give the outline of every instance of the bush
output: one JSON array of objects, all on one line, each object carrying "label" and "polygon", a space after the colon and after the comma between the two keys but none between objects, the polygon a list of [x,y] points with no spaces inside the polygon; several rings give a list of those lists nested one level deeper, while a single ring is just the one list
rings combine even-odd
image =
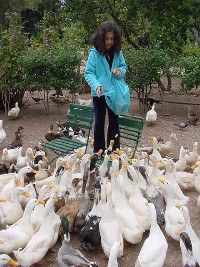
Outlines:
[{"label": "bush", "polygon": [[193,89],[197,89],[198,86],[200,86],[200,47],[189,47],[191,48],[186,48],[182,56],[177,63],[177,64],[180,69],[179,76],[181,79],[181,87],[179,88],[181,92],[187,92],[192,90]]},{"label": "bush", "polygon": [[49,90],[53,88],[56,89],[67,89],[73,91],[78,91],[81,85],[80,69],[81,59],[81,54],[67,47],[62,44],[58,44],[52,48],[40,47],[34,50],[30,50],[20,57],[19,62],[23,76],[20,86],[23,89],[29,89],[30,87],[34,90]]},{"label": "bush", "polygon": [[132,48],[127,46],[124,51],[125,56],[127,65],[127,73],[126,78],[129,85],[132,89],[136,91],[139,95],[146,90],[145,95],[150,93],[151,88],[153,83],[154,83],[159,79],[161,75],[167,71],[169,66],[170,60],[166,53],[158,47],[149,47],[141,48],[140,50],[136,50]]}]

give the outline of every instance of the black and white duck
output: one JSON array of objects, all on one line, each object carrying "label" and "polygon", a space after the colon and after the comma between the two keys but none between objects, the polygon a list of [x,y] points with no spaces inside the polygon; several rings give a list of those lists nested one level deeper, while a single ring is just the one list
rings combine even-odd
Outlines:
[{"label": "black and white duck", "polygon": [[159,226],[165,224],[165,217],[164,219],[165,211],[165,202],[163,197],[157,190],[150,180],[148,175],[144,166],[140,166],[139,169],[140,172],[145,180],[147,184],[146,191],[145,189],[144,195],[149,202],[153,203],[156,209],[157,217],[157,221]]},{"label": "black and white duck", "polygon": [[191,240],[189,234],[185,232],[181,232],[180,235],[180,245],[182,256],[182,267],[199,267],[199,265],[193,253],[193,248]]},{"label": "black and white duck", "polygon": [[64,239],[61,247],[58,252],[58,261],[59,267],[68,267],[72,266],[77,267],[97,267],[99,266],[95,263],[90,261],[78,250],[73,248],[71,244],[70,244],[69,225],[67,218],[62,218],[61,221],[62,227],[65,234],[64,235]]}]

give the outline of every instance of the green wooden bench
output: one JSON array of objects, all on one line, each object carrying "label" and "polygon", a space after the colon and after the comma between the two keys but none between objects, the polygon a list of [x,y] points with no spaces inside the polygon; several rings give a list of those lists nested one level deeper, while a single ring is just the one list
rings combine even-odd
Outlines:
[{"label": "green wooden bench", "polygon": [[[137,150],[138,145],[141,139],[142,132],[144,125],[144,118],[135,116],[128,114],[120,116],[119,117],[120,139],[120,144],[121,148],[125,147],[129,147],[132,149],[133,153],[133,157],[134,157]],[[100,165],[103,161],[103,157],[99,159],[97,164],[100,166]],[[111,163],[110,161],[109,166]]]},{"label": "green wooden bench", "polygon": [[67,117],[67,121],[64,124],[67,130],[71,127],[74,128],[79,128],[85,130],[85,132],[86,142],[84,143],[77,140],[71,139],[69,137],[65,136],[62,137],[51,141],[43,142],[41,145],[46,148],[52,151],[56,154],[56,157],[51,160],[52,163],[56,158],[60,156],[65,155],[83,146],[86,146],[85,151],[86,152],[88,144],[91,129],[92,129],[93,120],[94,116],[94,108],[91,106],[85,106],[77,104],[70,103]]}]

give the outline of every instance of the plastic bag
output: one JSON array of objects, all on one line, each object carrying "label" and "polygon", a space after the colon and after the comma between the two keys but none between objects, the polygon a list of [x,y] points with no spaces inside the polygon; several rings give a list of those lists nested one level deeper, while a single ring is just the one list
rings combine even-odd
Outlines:
[{"label": "plastic bag", "polygon": [[107,105],[109,106],[116,115],[122,115],[128,112],[128,111],[130,104],[130,91],[128,86],[125,82],[123,78],[119,79],[112,77],[112,82],[113,86],[105,96]]}]

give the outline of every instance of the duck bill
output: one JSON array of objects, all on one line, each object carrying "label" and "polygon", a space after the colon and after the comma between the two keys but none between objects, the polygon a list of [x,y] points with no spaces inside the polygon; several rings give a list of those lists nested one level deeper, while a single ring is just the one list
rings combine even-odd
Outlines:
[{"label": "duck bill", "polygon": [[30,198],[31,197],[29,193],[27,192],[23,192],[23,194],[21,194],[27,198]]},{"label": "duck bill", "polygon": [[9,265],[15,266],[19,266],[19,263],[16,261],[12,259],[10,259],[8,263],[9,263]]}]

